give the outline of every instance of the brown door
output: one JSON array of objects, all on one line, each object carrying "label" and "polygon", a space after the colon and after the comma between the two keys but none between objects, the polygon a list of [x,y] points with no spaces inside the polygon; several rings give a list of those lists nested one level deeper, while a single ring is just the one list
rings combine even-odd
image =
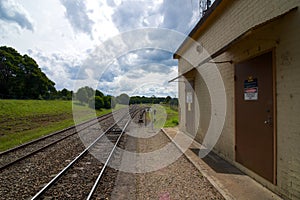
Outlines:
[{"label": "brown door", "polygon": [[185,98],[186,104],[186,126],[187,132],[193,135],[195,134],[195,119],[194,102],[194,81],[192,80],[190,80],[186,83],[185,92],[186,90],[185,94],[186,100]]},{"label": "brown door", "polygon": [[236,161],[268,180],[274,183],[274,132],[273,87],[273,63],[272,52],[269,52],[252,59],[239,63],[235,67],[235,82],[236,116]]}]

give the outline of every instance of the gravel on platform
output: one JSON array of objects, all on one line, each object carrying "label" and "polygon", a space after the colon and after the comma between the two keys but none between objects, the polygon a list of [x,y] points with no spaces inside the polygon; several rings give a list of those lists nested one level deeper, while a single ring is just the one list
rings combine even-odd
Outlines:
[{"label": "gravel on platform", "polygon": [[[171,200],[180,199],[195,199],[199,200],[204,199],[225,199],[210,183],[194,166],[191,162],[188,161],[186,157],[183,155],[169,166],[153,172],[144,173],[136,175],[137,177],[137,199],[155,199],[166,200],[173,199]],[[152,137],[147,139],[138,139],[138,148],[139,152],[146,152],[153,151],[163,146],[170,142],[170,141],[167,137],[163,132],[159,132],[159,133]]]}]

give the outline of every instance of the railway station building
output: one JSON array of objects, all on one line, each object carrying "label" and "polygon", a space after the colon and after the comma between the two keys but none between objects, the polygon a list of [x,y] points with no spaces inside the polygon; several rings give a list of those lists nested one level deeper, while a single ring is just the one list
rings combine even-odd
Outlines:
[{"label": "railway station building", "polygon": [[[179,91],[180,115],[180,130],[190,136],[202,144],[213,144],[213,152],[229,162],[254,179],[258,182],[285,199],[300,199],[300,7],[300,0],[266,0],[262,1],[244,0],[240,1],[224,0],[215,0],[211,7],[210,7],[175,53],[173,58],[178,60],[178,76],[172,80],[178,82]],[[215,144],[206,141],[207,134],[216,134],[217,140]]]}]

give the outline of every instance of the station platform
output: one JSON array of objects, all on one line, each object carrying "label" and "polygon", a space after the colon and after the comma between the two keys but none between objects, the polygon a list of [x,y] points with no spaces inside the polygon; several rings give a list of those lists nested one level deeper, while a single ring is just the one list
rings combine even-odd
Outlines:
[{"label": "station platform", "polygon": [[230,200],[234,199],[243,200],[256,200],[260,199],[269,200],[280,200],[281,198],[263,186],[247,175],[242,172],[234,166],[229,163],[212,152],[211,152],[205,157],[201,159],[198,155],[197,150],[199,150],[201,145],[188,136],[178,130],[178,128],[165,128],[161,130],[166,134],[169,139],[173,141],[176,145],[185,155],[190,162],[200,171],[202,175],[206,177],[213,186],[223,195],[225,199]]}]

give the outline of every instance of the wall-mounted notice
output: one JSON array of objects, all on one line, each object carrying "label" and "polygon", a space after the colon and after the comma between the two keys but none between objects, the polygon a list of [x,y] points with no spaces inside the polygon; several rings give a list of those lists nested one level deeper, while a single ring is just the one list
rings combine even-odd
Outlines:
[{"label": "wall-mounted notice", "polygon": [[186,99],[186,103],[193,103],[192,92],[187,92],[186,96],[187,94]]},{"label": "wall-mounted notice", "polygon": [[250,76],[247,81],[246,79],[244,82],[244,100],[248,101],[251,100],[258,100],[258,83],[257,78],[254,79]]}]

